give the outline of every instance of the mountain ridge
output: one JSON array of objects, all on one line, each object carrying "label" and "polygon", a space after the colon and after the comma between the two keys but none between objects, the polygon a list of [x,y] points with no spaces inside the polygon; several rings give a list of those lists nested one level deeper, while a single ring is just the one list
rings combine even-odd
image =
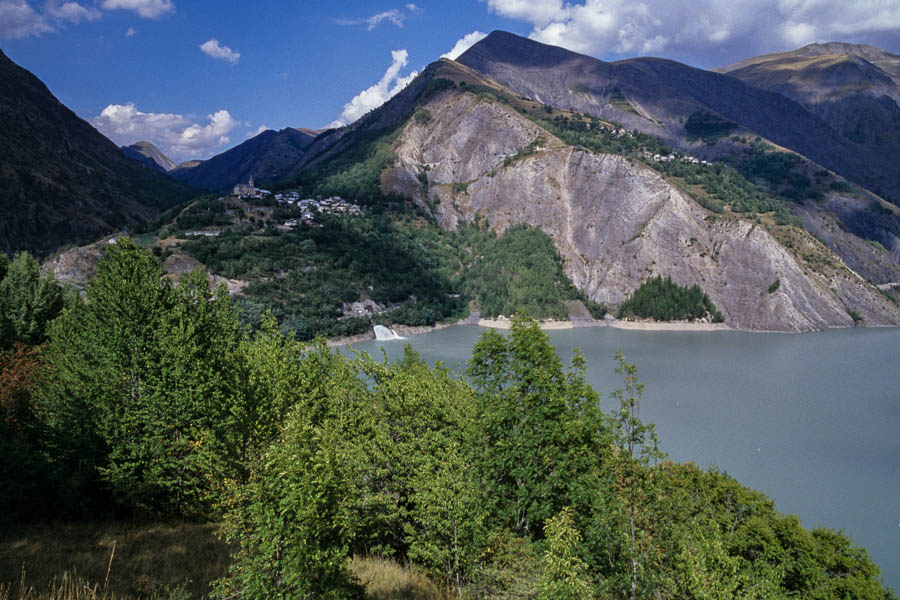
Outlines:
[{"label": "mountain ridge", "polygon": [[[422,107],[432,116],[427,122],[408,121],[397,139],[395,163],[382,178],[384,190],[417,198],[421,204],[433,206],[439,223],[450,228],[482,218],[497,232],[520,222],[542,230],[552,238],[563,259],[566,275],[595,302],[618,304],[650,276],[670,276],[681,285],[699,284],[725,316],[727,324],[741,329],[804,331],[854,324],[846,306],[864,313],[869,324],[900,324],[900,311],[871,286],[861,284],[853,273],[809,234],[796,232],[797,242],[807,251],[829,256],[835,267],[815,272],[764,229],[745,220],[713,216],[649,167],[625,157],[587,151],[568,145],[511,107],[465,91],[449,89],[432,96]],[[775,295],[764,292],[777,278],[786,289]],[[485,146],[481,131],[500,131]]]},{"label": "mountain ridge", "polygon": [[164,209],[184,201],[196,192],[193,188],[172,180],[156,170],[125,156],[122,150],[60,102],[36,76],[16,64],[0,50],[0,250],[10,253],[19,250],[27,250],[42,255],[51,252],[63,244],[98,238],[112,231],[147,221]]},{"label": "mountain ridge", "polygon": [[181,164],[169,172],[173,178],[198,187],[217,192],[230,192],[237,183],[247,182],[252,175],[257,182],[278,180],[286,175],[302,158],[307,149],[318,134],[315,130],[288,128],[279,131],[267,130],[220,154],[191,166]]},{"label": "mountain ridge", "polygon": [[[699,69],[666,59],[636,58],[611,63],[496,30],[464,52],[457,60],[506,86],[515,93],[556,106],[619,121],[628,129],[636,128],[695,154],[713,157],[718,150],[689,140],[683,124],[692,115],[706,111],[732,122],[747,131],[793,150],[854,181],[900,201],[900,176],[895,175],[890,158],[846,139],[820,117],[808,111],[795,101],[779,93],[758,89],[733,77]],[[727,139],[720,144],[727,148]]]}]

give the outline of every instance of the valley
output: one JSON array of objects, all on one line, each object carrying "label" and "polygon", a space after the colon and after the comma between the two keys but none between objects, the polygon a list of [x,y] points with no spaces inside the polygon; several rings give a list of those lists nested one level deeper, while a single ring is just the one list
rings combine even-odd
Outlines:
[{"label": "valley", "polygon": [[[354,117],[320,129],[239,122],[224,110],[209,115],[210,126],[185,125],[182,137],[113,143],[61,103],[39,79],[0,53],[0,485],[0,530],[0,600],[44,597],[11,588],[15,552],[55,565],[21,580],[43,585],[59,563],[71,589],[88,589],[121,538],[127,570],[114,593],[137,598],[388,598],[378,585],[410,585],[428,598],[624,599],[735,597],[894,598],[888,522],[846,517],[855,510],[889,509],[894,390],[900,384],[889,363],[900,320],[900,174],[895,167],[900,127],[897,56],[868,45],[815,44],[710,70],[645,56],[611,62],[495,30],[450,59],[446,54],[391,87],[405,50],[370,93],[385,97]],[[72,526],[63,537],[71,563],[46,542],[52,518]],[[241,55],[211,39],[201,51],[236,68]],[[207,569],[167,563],[186,548],[208,557]],[[218,154],[185,154],[202,135],[222,148],[246,130]],[[157,545],[160,562],[142,564],[135,554]],[[90,583],[70,573],[76,562],[89,570]],[[821,496],[837,508],[816,511]]]}]

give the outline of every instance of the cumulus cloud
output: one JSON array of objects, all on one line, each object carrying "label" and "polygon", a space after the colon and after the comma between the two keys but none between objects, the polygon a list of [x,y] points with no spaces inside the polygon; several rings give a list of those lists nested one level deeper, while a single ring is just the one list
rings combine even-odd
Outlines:
[{"label": "cumulus cloud", "polygon": [[268,130],[271,130],[272,128],[265,124],[261,124],[255,131],[250,132],[247,136],[248,138],[252,138]]},{"label": "cumulus cloud", "polygon": [[[72,0],[47,0],[42,4],[25,0],[0,0],[0,39],[24,38],[53,32],[67,23],[77,24],[83,21],[94,21],[101,18],[102,12],[88,3],[82,3]],[[94,0],[93,4],[105,10],[125,9],[134,11],[143,18],[158,18],[164,14],[175,11],[173,0]]]},{"label": "cumulus cloud", "polygon": [[105,135],[120,145],[128,145],[143,140],[149,141],[161,149],[168,155],[177,159],[204,157],[210,155],[213,150],[230,142],[230,132],[241,124],[233,119],[227,110],[220,110],[207,116],[207,124],[196,123],[186,116],[166,113],[146,113],[138,110],[132,102],[124,105],[110,104],[98,116],[91,120],[92,124]]},{"label": "cumulus cloud", "polygon": [[133,27],[129,27],[127,31],[125,33],[125,37],[132,37],[134,36],[136,32],[134,28]]},{"label": "cumulus cloud", "polygon": [[400,72],[408,63],[408,52],[404,49],[392,51],[392,62],[383,75],[379,82],[364,90],[344,105],[341,115],[327,127],[338,127],[351,123],[370,111],[380,106],[400,91],[419,74],[414,71],[405,76],[400,76]]},{"label": "cumulus cloud", "polygon": [[232,51],[229,47],[220,45],[217,39],[213,38],[204,43],[200,46],[201,50],[210,57],[223,60],[232,64],[236,64],[240,57],[240,53]]},{"label": "cumulus cloud", "polygon": [[420,7],[413,3],[408,3],[410,4],[406,4],[406,9],[412,13],[417,13],[423,11],[424,9]]},{"label": "cumulus cloud", "polygon": [[58,20],[71,22],[77,24],[83,20],[92,21],[99,19],[101,15],[100,11],[94,8],[88,8],[76,2],[62,2],[51,0],[45,3],[45,12]]},{"label": "cumulus cloud", "polygon": [[663,53],[694,53],[724,45],[743,49],[747,56],[758,52],[790,49],[815,41],[840,40],[863,34],[894,31],[900,28],[900,3],[895,0],[764,0],[640,0],[587,0],[565,3],[560,0],[485,0],[491,10],[499,15],[528,23],[532,26],[531,39],[565,47],[578,52],[596,55],[642,55]]},{"label": "cumulus cloud", "polygon": [[48,23],[46,19],[35,11],[25,0],[0,0],[0,38],[9,39],[26,37],[54,31],[54,27]]},{"label": "cumulus cloud", "polygon": [[167,13],[174,12],[175,8],[174,3],[170,0],[102,0],[101,6],[105,9],[110,10],[118,9],[131,10],[135,12],[142,17],[156,19]]},{"label": "cumulus cloud", "polygon": [[451,60],[455,60],[473,45],[487,36],[487,34],[477,30],[466,35],[457,41],[453,48],[448,52],[442,55],[441,58],[447,58]]}]

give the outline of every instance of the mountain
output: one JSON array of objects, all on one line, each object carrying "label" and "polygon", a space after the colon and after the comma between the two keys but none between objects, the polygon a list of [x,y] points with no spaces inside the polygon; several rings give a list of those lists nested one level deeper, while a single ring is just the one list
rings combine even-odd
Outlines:
[{"label": "mountain", "polygon": [[215,192],[230,192],[237,183],[247,182],[252,174],[256,182],[273,181],[282,178],[298,163],[317,134],[315,130],[286,128],[279,131],[267,130],[225,152],[204,161],[200,161],[194,166],[180,165],[170,172],[171,176],[186,183]]},{"label": "mountain", "polygon": [[[869,325],[900,324],[900,309],[809,232],[761,212],[755,217],[725,208],[713,213],[699,202],[709,193],[678,181],[637,151],[641,138],[577,113],[553,108],[555,102],[566,104],[573,94],[558,59],[571,60],[571,52],[527,42],[525,49],[547,50],[550,57],[508,48],[502,63],[491,63],[482,52],[468,65],[445,60],[429,65],[415,81],[382,107],[348,127],[323,133],[308,150],[299,174],[314,173],[339,187],[376,169],[381,192],[413,198],[423,210],[430,211],[442,227],[454,229],[463,223],[479,220],[500,234],[513,225],[524,223],[548,233],[561,257],[566,275],[593,301],[618,305],[652,275],[668,276],[681,285],[700,285],[733,327],[755,330],[804,331],[852,325],[859,316]],[[715,78],[804,115],[802,107],[776,94],[760,92],[736,80],[712,73]],[[510,63],[516,66],[518,89],[509,89],[484,72],[508,76]],[[884,252],[876,260],[891,276],[900,276],[900,269]],[[603,113],[608,107],[593,95],[593,111]],[[723,177],[721,169],[710,166],[704,176]],[[565,139],[576,128],[582,136],[577,144]],[[804,118],[827,132],[821,121],[807,114]],[[524,82],[542,89],[523,94]],[[855,236],[853,243],[875,249]],[[701,106],[696,100],[685,111]],[[621,149],[629,143],[637,152]]]},{"label": "mountain", "polygon": [[756,57],[715,70],[736,78],[758,89],[776,92],[794,100],[822,119],[848,139],[875,153],[890,157],[900,156],[900,57],[873,46],[832,42],[825,44],[812,44],[794,51]]},{"label": "mountain", "polygon": [[[793,150],[815,162],[900,204],[900,172],[894,166],[892,157],[850,139],[820,117],[784,95],[754,87],[736,78],[657,58],[637,58],[610,63],[503,32],[493,32],[457,58],[459,62],[494,80],[519,95],[554,106],[618,121],[630,130],[634,128],[658,137],[667,143],[704,157],[715,158],[730,151],[730,136],[744,133],[763,137],[780,146]],[[704,135],[708,130],[717,135]]]},{"label": "mountain", "polygon": [[127,157],[118,147],[58,101],[41,81],[0,52],[0,250],[9,253],[18,250],[27,250],[39,254],[46,254],[67,243],[98,238],[112,231],[149,220],[162,210],[187,199],[194,193],[193,189]]},{"label": "mountain", "polygon": [[129,157],[144,163],[162,172],[166,173],[176,168],[176,165],[157,148],[151,143],[147,141],[140,141],[128,146],[122,146],[121,150]]}]

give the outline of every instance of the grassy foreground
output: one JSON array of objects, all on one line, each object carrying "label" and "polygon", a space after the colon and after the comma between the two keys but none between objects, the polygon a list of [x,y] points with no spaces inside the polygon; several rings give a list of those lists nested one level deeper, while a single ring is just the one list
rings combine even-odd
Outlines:
[{"label": "grassy foreground", "polygon": [[[228,547],[215,536],[215,525],[186,523],[132,523],[103,521],[36,525],[10,530],[0,534],[0,585],[6,585],[5,591],[0,591],[0,600],[47,598],[66,600],[85,598],[196,598],[205,596],[209,590],[209,582],[225,574],[228,563]],[[96,596],[88,594],[85,589],[96,587]]]},{"label": "grassy foreground", "polygon": [[[41,524],[0,531],[0,600],[125,600],[129,599],[174,600],[206,597],[210,590],[210,582],[225,575],[229,560],[229,547],[215,535],[216,525],[188,523],[135,523],[98,521],[92,522]],[[451,598],[417,569],[384,559],[355,557],[350,565],[350,570],[366,588],[366,597],[371,600],[446,600]]]}]

